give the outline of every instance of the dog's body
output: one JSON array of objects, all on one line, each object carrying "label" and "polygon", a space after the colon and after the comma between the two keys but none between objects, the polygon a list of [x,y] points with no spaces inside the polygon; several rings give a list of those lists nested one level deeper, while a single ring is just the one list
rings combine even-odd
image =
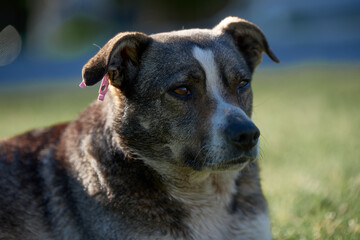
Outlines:
[{"label": "dog's body", "polygon": [[94,102],[73,122],[31,132],[0,142],[0,239],[228,239],[271,239],[266,203],[260,187],[257,163],[259,131],[251,121],[252,97],[250,82],[252,72],[261,60],[261,52],[266,52],[273,60],[278,61],[270,50],[263,34],[255,25],[238,18],[227,18],[211,30],[194,29],[148,36],[140,33],[122,33],[110,40],[83,68],[83,78],[86,85],[94,85],[107,73],[110,78],[110,91],[103,102]]}]

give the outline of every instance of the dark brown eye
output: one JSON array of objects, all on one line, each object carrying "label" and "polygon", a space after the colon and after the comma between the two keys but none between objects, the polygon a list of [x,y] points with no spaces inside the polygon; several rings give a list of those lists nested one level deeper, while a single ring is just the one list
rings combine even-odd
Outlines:
[{"label": "dark brown eye", "polygon": [[242,80],[239,85],[238,87],[241,88],[246,88],[249,84],[249,80]]},{"label": "dark brown eye", "polygon": [[179,87],[175,89],[172,91],[178,95],[183,96],[187,96],[191,94],[191,92],[188,88],[184,87]]}]

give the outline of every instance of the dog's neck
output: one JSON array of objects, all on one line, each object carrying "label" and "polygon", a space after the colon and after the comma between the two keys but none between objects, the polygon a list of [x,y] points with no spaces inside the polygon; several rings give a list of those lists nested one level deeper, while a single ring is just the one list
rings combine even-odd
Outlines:
[{"label": "dog's neck", "polygon": [[210,208],[214,207],[219,208],[227,206],[231,201],[236,191],[236,180],[239,176],[239,171],[219,171],[215,172],[211,171],[196,171],[188,167],[173,166],[172,164],[168,163],[150,162],[145,160],[145,162],[148,166],[156,171],[161,177],[166,185],[166,188],[169,194],[178,201],[182,202],[190,207],[198,207],[207,206]]}]

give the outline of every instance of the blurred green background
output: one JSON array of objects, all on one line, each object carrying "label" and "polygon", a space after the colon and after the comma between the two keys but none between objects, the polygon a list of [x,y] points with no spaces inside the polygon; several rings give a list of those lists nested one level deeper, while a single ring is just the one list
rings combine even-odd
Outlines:
[{"label": "blurred green background", "polygon": [[[263,188],[269,203],[274,239],[360,239],[360,40],[360,2],[356,0],[329,1],[259,0],[195,1],[93,0],[85,1],[25,0],[3,1],[0,10],[0,31],[10,24],[20,33],[20,38],[13,37],[9,39],[20,40],[20,45],[4,45],[4,34],[0,34],[0,138],[6,138],[34,128],[47,126],[74,119],[97,95],[98,87],[81,89],[77,86],[81,81],[81,66],[112,36],[121,31],[139,31],[151,33],[194,27],[211,27],[228,15],[234,15],[248,19],[260,26],[265,33],[273,50],[283,63],[279,65],[272,64],[264,55],[264,61],[255,72],[253,88],[255,97],[253,118],[261,131],[261,155],[260,162]],[[13,49],[21,46],[20,55]]]}]

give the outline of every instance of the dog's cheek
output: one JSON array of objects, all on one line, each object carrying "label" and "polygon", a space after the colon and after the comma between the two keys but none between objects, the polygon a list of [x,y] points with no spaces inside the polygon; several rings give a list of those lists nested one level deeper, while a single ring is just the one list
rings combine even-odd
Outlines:
[{"label": "dog's cheek", "polygon": [[180,154],[179,160],[185,165],[197,171],[199,171],[203,169],[206,157],[204,156],[204,152],[199,149],[194,149],[194,148],[189,146],[184,148],[181,155]]},{"label": "dog's cheek", "polygon": [[158,99],[153,101],[150,101],[139,107],[132,113],[133,117],[127,121],[133,125],[131,141],[131,147],[135,149],[145,157],[165,161],[169,161],[173,162],[177,160],[174,154],[174,148],[184,145],[184,141],[189,137],[186,134],[190,131],[185,127],[191,125],[186,122],[182,122],[179,116],[175,116],[170,109],[167,109]]},{"label": "dog's cheek", "polygon": [[191,124],[187,125],[178,125],[177,122],[174,122],[171,127],[169,143],[168,145],[171,151],[174,161],[181,162],[183,162],[184,152],[188,152],[184,149],[190,149],[191,146],[195,147],[199,144],[196,141],[196,137],[194,133],[194,130]]},{"label": "dog's cheek", "polygon": [[181,165],[186,165],[190,167],[195,170],[200,170],[203,168],[206,157],[206,147],[208,140],[207,124],[204,122],[201,123],[198,119],[188,119],[184,118],[174,122],[171,129],[171,139],[169,145],[174,162]]},{"label": "dog's cheek", "polygon": [[172,134],[171,143],[171,149],[176,161],[182,164],[184,164],[196,170],[200,170],[204,165],[206,149],[205,146],[208,144],[209,134],[208,130],[210,127],[208,120],[204,119],[199,116],[199,111],[187,117],[180,117],[174,121],[171,130],[171,136]]},{"label": "dog's cheek", "polygon": [[247,98],[245,109],[246,114],[251,118],[252,114],[253,102],[253,96],[252,89],[250,89],[249,94]]},{"label": "dog's cheek", "polygon": [[[192,144],[192,138],[195,129],[193,121],[194,117],[191,110],[173,99],[166,97],[163,99],[153,102],[151,107],[147,113],[140,117],[141,124],[144,132],[153,138],[149,143],[153,146],[154,151],[158,151],[167,152],[166,161],[177,162],[183,150],[188,144]],[[160,146],[156,143],[161,143],[161,146]]]}]

